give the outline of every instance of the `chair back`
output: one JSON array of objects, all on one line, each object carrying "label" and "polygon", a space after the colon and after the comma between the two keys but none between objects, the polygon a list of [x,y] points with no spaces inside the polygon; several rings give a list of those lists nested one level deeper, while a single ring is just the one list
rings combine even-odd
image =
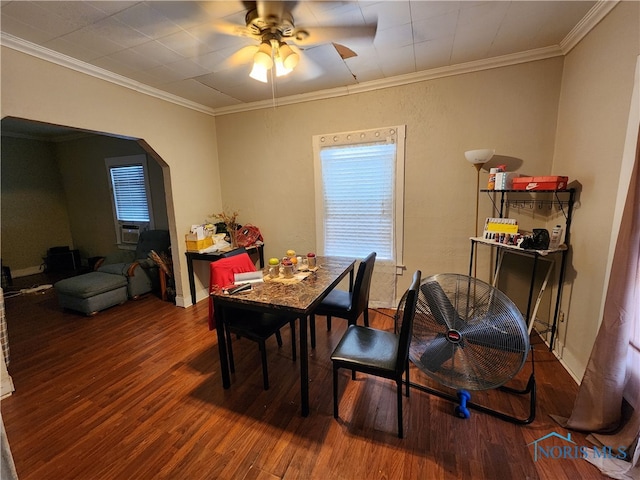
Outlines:
[{"label": "chair back", "polygon": [[168,253],[170,245],[170,235],[168,230],[148,230],[140,233],[140,235],[136,246],[135,259],[146,259],[152,250],[158,253],[162,253],[164,252]]},{"label": "chair back", "polygon": [[239,247],[237,248],[223,253],[220,255],[224,258],[232,257],[233,256],[240,255],[247,252],[245,247]]},{"label": "chair back", "polygon": [[[250,257],[245,251],[229,257],[222,258],[216,261],[210,263],[210,272],[209,293],[210,295],[218,288],[223,288],[234,283],[234,274],[252,272],[256,271],[256,267]],[[215,329],[215,321],[213,303],[213,299],[209,295],[209,330]]]},{"label": "chair back", "polygon": [[357,319],[368,306],[371,281],[376,257],[376,252],[371,252],[365,259],[360,262],[355,281],[352,294],[351,311],[355,318]]},{"label": "chair back", "polygon": [[398,306],[395,317],[396,333],[398,330],[398,325],[400,321],[401,323],[399,330],[399,342],[398,355],[396,363],[396,370],[398,374],[402,373],[408,360],[410,343],[413,326],[413,322],[416,310],[419,289],[421,278],[421,271],[417,270],[413,276],[412,283],[409,289],[405,293],[401,299]]}]

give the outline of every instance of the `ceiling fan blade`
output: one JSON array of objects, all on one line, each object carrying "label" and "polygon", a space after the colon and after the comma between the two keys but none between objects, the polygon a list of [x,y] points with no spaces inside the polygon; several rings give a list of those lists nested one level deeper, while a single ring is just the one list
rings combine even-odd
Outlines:
[{"label": "ceiling fan blade", "polygon": [[252,46],[247,46],[242,48],[238,50],[220,64],[219,70],[223,70],[244,65],[251,63],[253,60],[254,56],[258,49],[257,45]]},{"label": "ceiling fan blade", "polygon": [[217,32],[226,35],[240,37],[250,38],[256,40],[260,40],[260,36],[253,34],[251,30],[245,26],[235,24],[227,22],[221,21],[216,21],[212,23],[212,28]]},{"label": "ceiling fan blade", "polygon": [[295,76],[298,80],[309,81],[320,77],[324,74],[324,70],[319,64],[314,61],[307,55],[305,55],[298,49],[294,46],[294,50],[296,50],[300,55],[300,62],[296,67],[293,72]]},{"label": "ceiling fan blade", "polygon": [[326,43],[347,43],[357,41],[363,41],[372,42],[375,37],[377,29],[377,25],[365,25],[361,26],[318,27],[308,28],[301,27],[294,30],[290,40],[302,47]]}]

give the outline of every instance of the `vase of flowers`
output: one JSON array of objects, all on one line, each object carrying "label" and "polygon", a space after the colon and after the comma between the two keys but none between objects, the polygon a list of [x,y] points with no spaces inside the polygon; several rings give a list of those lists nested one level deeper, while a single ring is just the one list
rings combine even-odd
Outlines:
[{"label": "vase of flowers", "polygon": [[239,226],[238,221],[237,223],[238,212],[234,211],[230,214],[224,211],[210,215],[210,219],[211,218],[225,224],[226,229],[229,237],[229,242],[232,248],[238,248],[237,239],[237,230]]}]

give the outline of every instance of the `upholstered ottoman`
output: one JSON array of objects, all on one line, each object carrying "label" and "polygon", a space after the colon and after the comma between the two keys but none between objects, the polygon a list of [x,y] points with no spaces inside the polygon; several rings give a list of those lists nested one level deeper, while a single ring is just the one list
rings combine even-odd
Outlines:
[{"label": "upholstered ottoman", "polygon": [[54,287],[61,307],[81,312],[88,315],[93,315],[99,311],[127,301],[127,279],[123,276],[100,272],[92,272],[65,279],[55,283]]}]

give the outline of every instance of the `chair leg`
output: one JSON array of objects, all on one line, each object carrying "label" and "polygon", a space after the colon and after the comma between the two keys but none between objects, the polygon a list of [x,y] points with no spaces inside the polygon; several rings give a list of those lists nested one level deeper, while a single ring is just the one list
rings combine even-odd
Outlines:
[{"label": "chair leg", "polygon": [[277,330],[275,334],[278,346],[281,347],[282,347],[283,344],[281,334],[279,330]]},{"label": "chair leg", "polygon": [[334,363],[333,370],[333,390],[334,412],[334,418],[339,418],[338,415],[338,368]]},{"label": "chair leg", "polygon": [[231,373],[235,373],[235,367],[233,353],[232,341],[232,337],[231,333],[228,328],[225,328],[226,335],[227,347],[229,363],[229,368]]},{"label": "chair leg", "polygon": [[397,382],[397,406],[398,428],[398,437],[403,439],[403,426],[402,403],[402,379],[400,376]]},{"label": "chair leg", "polygon": [[315,320],[315,316],[316,315],[312,314],[310,315],[309,326],[310,330],[311,346],[312,349],[315,349],[316,345],[316,337]]},{"label": "chair leg", "polygon": [[294,320],[290,322],[291,329],[291,333],[292,353],[293,361],[295,362],[297,358],[296,343],[296,335],[295,320]]},{"label": "chair leg", "polygon": [[363,313],[364,319],[364,325],[367,327],[369,327],[369,321],[368,308],[365,308]]},{"label": "chair leg", "polygon": [[264,390],[268,390],[269,388],[268,372],[266,352],[266,346],[264,341],[259,342],[259,347],[261,355],[262,366],[263,376],[263,382]]},{"label": "chair leg", "polygon": [[327,320],[327,331],[331,331],[331,316],[329,315],[328,314],[326,318]]},{"label": "chair leg", "polygon": [[407,359],[406,368],[406,397],[409,397],[410,387],[409,367],[409,362]]}]

